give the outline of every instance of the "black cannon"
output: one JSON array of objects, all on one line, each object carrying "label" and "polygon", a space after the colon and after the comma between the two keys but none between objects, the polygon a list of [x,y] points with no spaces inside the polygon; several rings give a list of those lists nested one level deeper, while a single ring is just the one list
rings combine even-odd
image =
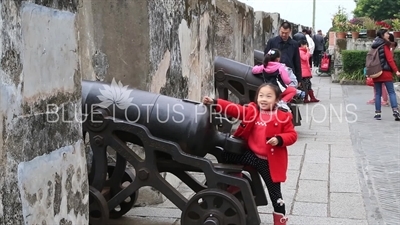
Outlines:
[{"label": "black cannon", "polygon": [[254,51],[254,65],[259,65],[263,64],[264,58],[264,53],[263,51],[255,50]]},{"label": "black cannon", "polygon": [[[223,99],[228,99],[229,91],[239,99],[239,104],[247,104],[255,99],[255,95],[258,88],[263,82],[262,76],[256,76],[252,74],[252,66],[241,63],[227,58],[221,57],[216,57],[214,61],[215,84],[219,97]],[[296,127],[301,125],[301,115],[299,109],[297,105],[293,103],[288,103],[293,115],[293,123]],[[259,51],[255,50],[254,59],[255,63],[259,61],[260,56]],[[228,123],[224,121],[223,129],[219,129],[222,131],[230,130],[231,128]]]},{"label": "black cannon", "polygon": [[[245,149],[242,140],[234,138],[228,133],[221,132],[217,129],[224,118],[213,112],[211,108],[200,103],[166,96],[128,88],[117,85],[90,81],[82,81],[82,99],[83,133],[89,135],[90,145],[93,153],[92,166],[89,173],[90,195],[89,202],[90,224],[107,224],[109,218],[120,218],[132,208],[137,197],[139,188],[146,186],[151,186],[158,190],[182,211],[181,224],[218,224],[257,225],[261,223],[256,206],[267,205],[267,199],[258,173],[254,168],[224,163],[221,157],[221,152],[226,151],[240,153]],[[165,180],[159,173],[170,172],[180,179],[196,193],[192,198],[187,199]],[[145,155],[144,160],[130,148],[127,143],[135,144],[143,147]],[[206,184],[202,183],[193,178],[188,172],[203,172],[206,178]],[[116,163],[107,163],[107,153],[109,147],[116,151]],[[236,186],[240,190],[234,193],[226,191],[228,186]],[[214,155],[218,162],[214,164],[205,154]],[[247,170],[241,178],[236,175]]]}]

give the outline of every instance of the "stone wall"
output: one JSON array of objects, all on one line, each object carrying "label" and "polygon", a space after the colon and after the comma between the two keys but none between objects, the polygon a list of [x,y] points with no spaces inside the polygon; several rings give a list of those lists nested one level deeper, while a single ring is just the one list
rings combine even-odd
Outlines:
[{"label": "stone wall", "polygon": [[88,224],[88,184],[85,152],[81,142],[82,137],[81,116],[81,74],[79,68],[78,49],[75,12],[78,8],[74,1],[67,0],[51,1],[43,1],[48,7],[12,0],[3,0],[0,4],[1,19],[0,28],[1,33],[0,42],[0,185],[0,224]]}]

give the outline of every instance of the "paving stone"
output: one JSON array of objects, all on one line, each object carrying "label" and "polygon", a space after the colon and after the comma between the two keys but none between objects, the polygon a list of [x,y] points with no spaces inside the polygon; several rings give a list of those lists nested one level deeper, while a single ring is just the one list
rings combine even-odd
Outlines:
[{"label": "paving stone", "polygon": [[298,201],[294,203],[294,205],[292,213],[294,215],[312,216],[317,217],[327,217],[327,204],[318,203],[298,202]]},{"label": "paving stone", "polygon": [[364,202],[362,197],[361,194],[351,193],[331,193],[330,196],[330,213],[331,217],[351,218],[356,219],[366,219],[366,214],[364,206]]},{"label": "paving stone", "polygon": [[328,179],[329,172],[328,169],[328,164],[322,163],[311,163],[305,162],[303,165],[300,177],[300,179],[305,180],[305,179],[310,180],[322,180],[327,181]]},{"label": "paving stone", "polygon": [[308,150],[310,150],[329,151],[329,144],[324,143],[320,143],[315,141],[313,142],[308,142],[306,148]]},{"label": "paving stone", "polygon": [[320,203],[327,203],[328,201],[328,182],[326,181],[301,180],[300,180],[299,182],[299,186],[295,201],[309,202]]},{"label": "paving stone", "polygon": [[331,172],[342,172],[353,173],[356,171],[357,171],[356,163],[354,158],[345,158],[331,157]]},{"label": "paving stone", "polygon": [[361,189],[359,181],[359,175],[356,173],[343,173],[331,172],[330,175],[330,192],[344,192],[348,193],[351,192],[357,193],[361,193]]},{"label": "paving stone", "polygon": [[288,169],[291,170],[298,170],[300,169],[301,159],[302,161],[302,156],[295,156],[289,155],[288,164]]},{"label": "paving stone", "polygon": [[331,147],[331,157],[342,158],[353,158],[355,157],[353,147],[348,145],[342,145],[332,144]]},{"label": "paving stone", "polygon": [[298,179],[300,172],[299,170],[293,170],[289,169],[287,172],[287,177],[286,182],[282,183],[282,186],[286,188],[287,189],[295,190],[297,187]]},{"label": "paving stone", "polygon": [[324,150],[310,150],[306,149],[306,153],[304,161],[306,163],[329,163],[329,152]]},{"label": "paving stone", "polygon": [[305,144],[298,144],[296,143],[295,145],[291,146],[288,147],[288,152],[290,156],[303,156],[304,154]]}]

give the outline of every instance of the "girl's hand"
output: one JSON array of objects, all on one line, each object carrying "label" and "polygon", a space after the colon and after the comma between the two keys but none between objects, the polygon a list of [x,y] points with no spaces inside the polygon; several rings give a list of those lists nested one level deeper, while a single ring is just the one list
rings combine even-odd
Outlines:
[{"label": "girl's hand", "polygon": [[397,76],[400,76],[400,72],[398,70],[396,73]]},{"label": "girl's hand", "polygon": [[213,104],[214,100],[211,98],[207,96],[206,95],[203,99],[203,104],[210,105],[208,104]]},{"label": "girl's hand", "polygon": [[267,144],[271,144],[272,146],[276,146],[278,143],[278,139],[275,137],[272,138],[267,141]]}]

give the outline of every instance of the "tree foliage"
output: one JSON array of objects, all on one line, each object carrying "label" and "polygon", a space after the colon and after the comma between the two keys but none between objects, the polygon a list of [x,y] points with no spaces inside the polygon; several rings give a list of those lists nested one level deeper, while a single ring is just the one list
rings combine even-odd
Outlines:
[{"label": "tree foliage", "polygon": [[356,3],[356,7],[354,11],[353,12],[356,17],[368,17],[372,18],[376,20],[382,20],[395,18],[399,18],[400,16],[400,0],[354,0]]}]

